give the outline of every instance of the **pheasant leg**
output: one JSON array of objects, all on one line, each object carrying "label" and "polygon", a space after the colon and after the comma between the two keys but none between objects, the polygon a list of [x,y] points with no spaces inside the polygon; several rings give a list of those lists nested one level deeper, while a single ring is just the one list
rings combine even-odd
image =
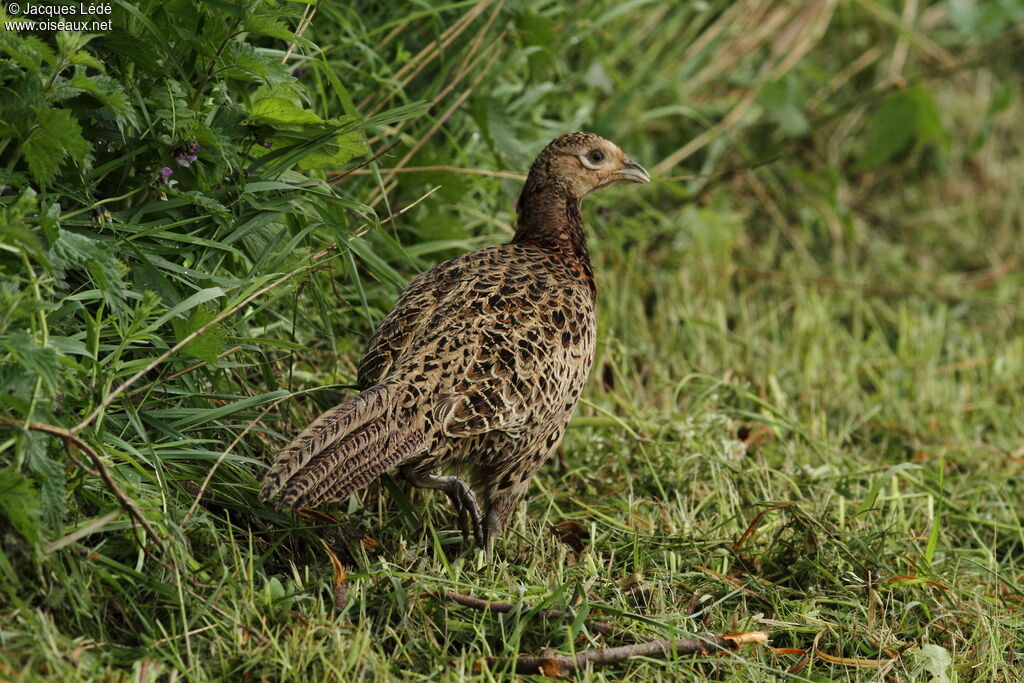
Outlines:
[{"label": "pheasant leg", "polygon": [[411,486],[443,491],[448,495],[455,509],[458,513],[459,525],[465,540],[469,539],[469,522],[472,521],[472,530],[473,536],[479,546],[484,547],[483,519],[477,499],[473,491],[464,480],[456,476],[440,476],[418,473],[412,470],[401,469],[402,476]]}]

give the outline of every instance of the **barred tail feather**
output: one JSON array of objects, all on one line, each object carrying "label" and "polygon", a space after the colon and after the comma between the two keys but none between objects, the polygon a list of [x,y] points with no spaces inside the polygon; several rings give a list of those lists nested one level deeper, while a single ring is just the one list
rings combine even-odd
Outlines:
[{"label": "barred tail feather", "polygon": [[[350,472],[367,468],[386,455],[391,436],[388,432],[393,426],[388,424],[387,416],[382,416],[355,430],[336,442],[314,457],[287,482],[277,508],[289,508],[314,505],[313,501],[321,492],[333,488],[339,478],[345,479]],[[371,479],[361,485],[367,485]]]},{"label": "barred tail feather", "polygon": [[[425,443],[425,436],[421,429],[407,435],[390,435],[380,449],[372,454],[367,452],[359,457],[345,461],[338,460],[338,466],[333,475],[317,490],[307,492],[303,498],[296,499],[294,505],[312,507],[327,502],[340,499],[366,486],[382,474],[421,452]],[[284,497],[290,495],[287,490]]]},{"label": "barred tail feather", "polygon": [[[395,403],[396,386],[392,384],[378,384],[322,414],[277,455],[273,464],[264,477],[260,499],[267,500],[282,490],[299,471],[304,469],[323,451],[353,432],[361,432],[368,423],[372,423],[386,414]],[[360,439],[365,446],[367,437]]]}]

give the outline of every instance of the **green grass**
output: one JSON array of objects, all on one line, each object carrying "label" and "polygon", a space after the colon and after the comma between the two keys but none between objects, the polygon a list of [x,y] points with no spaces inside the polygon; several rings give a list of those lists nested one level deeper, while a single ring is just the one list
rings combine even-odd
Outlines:
[{"label": "green grass", "polygon": [[[622,644],[586,627],[594,619],[653,639],[764,630],[772,642],[729,654],[635,660],[578,674],[583,680],[1017,681],[1024,669],[1024,284],[1021,18],[1015,4],[856,2],[832,3],[490,3],[322,4],[293,55],[303,106],[325,119],[390,112],[356,132],[380,158],[329,184],[334,168],[351,170],[368,156],[315,166],[309,138],[342,157],[327,129],[247,121],[261,83],[285,77],[273,70],[288,45],[272,28],[241,35],[268,62],[251,82],[210,62],[234,16],[205,14],[197,46],[161,27],[189,4],[146,5],[143,20],[119,19],[153,54],[100,38],[84,46],[124,88],[127,109],[53,96],[50,105],[84,121],[92,162],[75,147],[60,166],[40,177],[13,123],[2,128],[0,364],[0,679],[498,680],[512,678],[506,657]],[[389,169],[437,166],[522,173],[546,140],[577,127],[607,135],[658,176],[652,185],[612,189],[585,201],[599,290],[599,353],[586,393],[558,455],[541,472],[491,564],[461,543],[447,499],[383,482],[324,510],[339,522],[280,514],[257,502],[258,479],[275,451],[321,410],[350,394],[361,347],[407,281],[432,263],[510,236],[518,179],[445,171],[388,173]],[[74,429],[160,538],[156,542],[135,525],[85,452],[22,426],[30,421]],[[151,179],[180,145],[208,134],[212,140],[163,200]],[[434,597],[445,590],[523,606],[509,615],[482,613]],[[304,8],[251,3],[296,29]],[[587,532],[575,552],[551,532],[565,521]],[[166,77],[184,89],[178,109],[161,107]],[[250,166],[254,142],[275,137],[267,163]],[[220,314],[225,317],[191,345],[159,357]],[[797,673],[801,657],[770,648],[814,649]],[[573,618],[551,619],[541,609],[569,610]]]}]

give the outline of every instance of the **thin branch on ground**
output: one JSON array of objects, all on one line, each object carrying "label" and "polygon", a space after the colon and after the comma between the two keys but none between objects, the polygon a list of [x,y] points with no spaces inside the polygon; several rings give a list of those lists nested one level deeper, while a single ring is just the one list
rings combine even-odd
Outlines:
[{"label": "thin branch on ground", "polygon": [[522,675],[538,674],[550,677],[563,677],[590,666],[600,666],[620,663],[634,657],[645,657],[662,658],[672,655],[697,655],[720,651],[735,652],[744,644],[766,644],[768,640],[767,633],[760,631],[673,640],[658,640],[615,647],[587,649],[574,655],[560,655],[549,649],[541,656],[521,655],[514,658],[488,658],[488,663],[494,668],[500,670],[513,663],[516,673]]},{"label": "thin branch on ground", "polygon": [[163,540],[138,507],[117,484],[97,452],[93,447],[70,431],[58,426],[35,422],[31,422],[24,426],[30,430],[48,434],[62,438],[67,443],[71,443],[87,455],[113,495],[129,513],[145,530],[161,550],[166,550]]},{"label": "thin branch on ground", "polygon": [[[518,610],[524,610],[530,608],[509,603],[490,601],[463,594],[450,592],[445,592],[434,595],[439,599],[454,602],[460,605],[483,611],[489,611],[499,613],[508,613]],[[602,634],[606,636],[633,641],[654,642],[651,638],[637,635],[619,628],[607,622],[595,621],[587,621],[586,625],[588,629]],[[538,613],[549,618],[555,619],[574,616],[572,613],[560,610],[541,609]]]}]

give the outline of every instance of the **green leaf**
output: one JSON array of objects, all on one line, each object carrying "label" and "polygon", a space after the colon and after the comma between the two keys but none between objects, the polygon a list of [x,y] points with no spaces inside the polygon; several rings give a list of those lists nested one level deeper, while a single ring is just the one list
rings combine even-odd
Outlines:
[{"label": "green leaf", "polygon": [[90,144],[83,138],[81,126],[69,110],[52,108],[44,105],[36,108],[37,125],[32,129],[23,145],[22,153],[32,175],[39,184],[46,185],[53,179],[66,157],[70,157],[78,163],[84,163],[90,150]]},{"label": "green leaf", "polygon": [[251,14],[247,12],[243,24],[244,28],[246,32],[272,37],[291,42],[297,40],[295,34],[287,28],[285,24],[272,17]]},{"label": "green leaf", "polygon": [[28,477],[24,476],[13,467],[0,468],[0,509],[14,528],[29,542],[35,544],[39,542],[41,534],[41,514],[39,498]]},{"label": "green leaf", "polygon": [[51,393],[55,393],[60,385],[61,366],[59,361],[60,355],[54,348],[47,346],[39,346],[25,330],[16,330],[8,335],[3,340],[3,346],[11,356],[15,362],[41,378],[44,384]]},{"label": "green leaf", "polygon": [[304,156],[299,162],[299,168],[306,170],[310,170],[341,166],[356,157],[366,154],[368,150],[362,133],[358,131],[350,131],[335,136],[328,142],[314,151]]},{"label": "green leaf", "polygon": [[171,319],[180,316],[184,313],[210,300],[224,296],[224,291],[219,287],[214,287],[201,290],[190,296],[173,307],[154,322],[148,329],[154,329],[158,328]]},{"label": "green leaf", "polygon": [[86,75],[85,70],[80,68],[60,87],[69,88],[75,93],[80,92],[88,93],[112,111],[114,115],[133,123],[135,119],[134,112],[122,86],[112,78],[100,74],[91,76]]},{"label": "green leaf", "polygon": [[249,112],[249,119],[254,122],[279,127],[290,127],[308,124],[319,124],[323,121],[318,115],[308,109],[304,109],[296,103],[280,96],[272,96],[258,100],[251,105]]},{"label": "green leaf", "polygon": [[877,168],[907,149],[914,143],[920,144],[934,142],[943,145],[945,141],[945,132],[941,124],[938,108],[931,94],[923,86],[915,86],[894,94],[887,98],[871,116],[867,124],[867,148],[858,163],[860,169]]},{"label": "green leaf", "polygon": [[953,664],[953,659],[950,652],[941,646],[929,643],[916,648],[912,648],[909,652],[909,659],[914,662],[913,680],[928,680],[932,683],[950,683],[950,676]]},{"label": "green leaf", "polygon": [[[224,326],[219,323],[212,326],[196,338],[183,347],[182,352],[212,364],[216,362],[220,354],[225,348],[227,336]],[[212,320],[216,315],[205,307],[198,307],[193,310],[186,321],[175,321],[174,325],[179,342],[180,341]]]},{"label": "green leaf", "polygon": [[784,134],[790,137],[796,137],[804,134],[810,129],[804,111],[805,99],[798,80],[790,76],[781,80],[769,82],[762,89],[758,96],[758,100],[765,110],[765,116],[778,125]]},{"label": "green leaf", "polygon": [[123,308],[125,299],[138,297],[125,284],[122,273],[122,265],[113,255],[109,249],[104,247],[100,242],[80,234],[58,229],[58,237],[53,244],[50,251],[50,258],[56,268],[61,271],[60,276],[63,280],[63,271],[72,268],[84,268],[89,272],[107,304],[116,309]]},{"label": "green leaf", "polygon": [[260,53],[251,45],[236,41],[228,44],[222,55],[221,61],[223,70],[220,74],[221,78],[248,81],[264,81],[275,83],[286,81],[290,78],[286,70],[280,63],[280,59],[274,60],[265,54]]},{"label": "green leaf", "polygon": [[58,58],[55,52],[45,43],[36,36],[22,36],[13,31],[0,31],[0,53],[5,53],[22,68],[34,74],[38,74],[43,63],[52,65],[56,63]]},{"label": "green leaf", "polygon": [[178,81],[172,79],[168,79],[155,89],[150,99],[155,116],[163,125],[172,138],[181,135],[180,129],[187,126],[192,120],[194,115],[188,104],[184,89]]},{"label": "green leaf", "polygon": [[26,464],[41,483],[39,500],[41,505],[41,515],[47,526],[53,529],[61,528],[66,509],[65,497],[66,479],[63,467],[56,461],[50,458],[46,453],[45,436],[37,432],[28,434],[27,455]]}]

